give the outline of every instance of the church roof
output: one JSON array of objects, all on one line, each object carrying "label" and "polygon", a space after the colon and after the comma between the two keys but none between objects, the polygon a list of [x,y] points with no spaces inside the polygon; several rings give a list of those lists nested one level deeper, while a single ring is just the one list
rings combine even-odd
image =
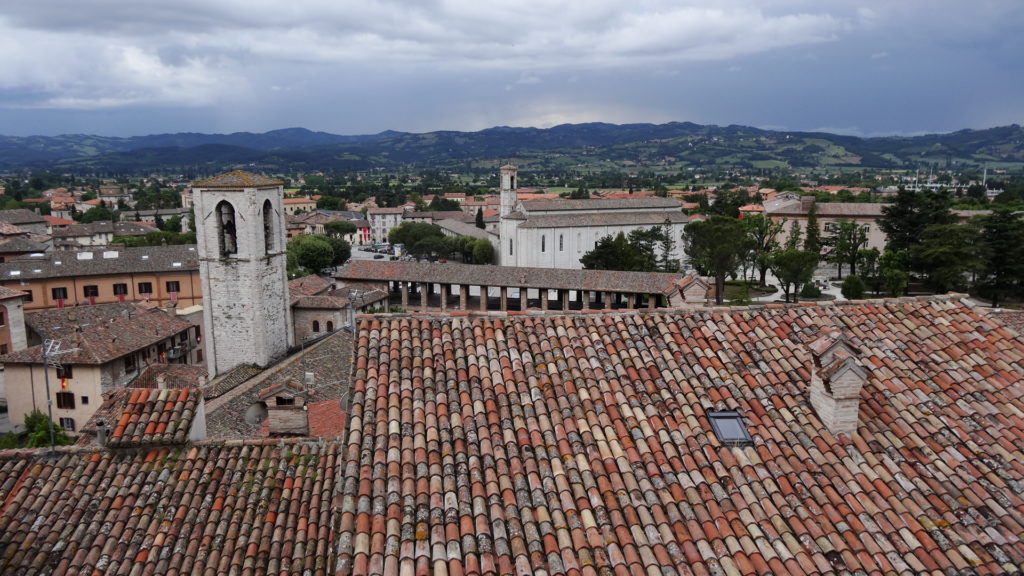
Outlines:
[{"label": "church roof", "polygon": [[198,257],[195,245],[169,245],[128,248],[92,248],[69,251],[55,251],[36,256],[23,257],[0,263],[0,279],[9,281],[45,278],[78,277],[88,277],[109,274],[138,274],[173,271],[185,273],[198,270]]},{"label": "church roof", "polygon": [[528,216],[519,227],[524,229],[531,228],[545,229],[581,227],[621,226],[656,226],[664,224],[666,220],[674,224],[688,222],[689,218],[685,213],[679,212],[608,212],[599,213],[540,215]]},{"label": "church roof", "polygon": [[681,210],[681,205],[679,200],[671,198],[659,198],[586,199],[532,200],[523,204],[523,208],[530,212],[571,211],[621,210],[657,209],[656,208]]},{"label": "church roof", "polygon": [[236,170],[193,183],[191,187],[204,189],[215,188],[223,188],[230,189],[245,188],[268,187],[275,187],[284,185],[281,181],[246,171],[240,170]]}]

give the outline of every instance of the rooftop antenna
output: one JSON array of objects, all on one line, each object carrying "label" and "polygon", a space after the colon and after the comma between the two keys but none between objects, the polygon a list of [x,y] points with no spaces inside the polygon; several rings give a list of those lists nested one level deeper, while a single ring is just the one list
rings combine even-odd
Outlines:
[{"label": "rooftop antenna", "polygon": [[49,372],[48,367],[53,367],[58,370],[62,369],[59,356],[80,350],[79,348],[75,348],[66,350],[61,350],[61,341],[53,339],[46,339],[43,346],[44,380],[46,389],[49,426],[50,454],[55,453],[55,441],[54,426],[52,410],[52,403],[53,399],[50,392],[49,381]]}]

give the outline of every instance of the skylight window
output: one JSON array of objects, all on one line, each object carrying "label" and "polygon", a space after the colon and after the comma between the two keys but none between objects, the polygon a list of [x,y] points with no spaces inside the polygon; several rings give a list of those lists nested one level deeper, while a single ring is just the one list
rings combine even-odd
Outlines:
[{"label": "skylight window", "polygon": [[749,445],[753,442],[752,438],[747,430],[742,418],[736,411],[720,411],[718,412],[709,412],[707,415],[711,423],[716,436],[722,444],[733,445]]}]

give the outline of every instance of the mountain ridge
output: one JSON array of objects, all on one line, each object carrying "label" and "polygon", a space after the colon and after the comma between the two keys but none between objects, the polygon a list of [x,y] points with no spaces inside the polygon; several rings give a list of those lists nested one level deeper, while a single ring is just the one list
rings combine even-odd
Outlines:
[{"label": "mountain ridge", "polygon": [[1024,167],[1024,131],[1019,124],[913,136],[900,135],[865,137],[818,132],[770,130],[739,125],[717,126],[685,122],[616,124],[595,122],[576,124],[562,124],[547,128],[496,126],[473,132],[447,130],[419,133],[388,130],[376,134],[339,135],[295,126],[261,133],[210,134],[189,132],[126,137],[109,137],[81,134],[18,137],[0,135],[0,171],[49,169],[73,172],[171,170],[189,167],[203,171],[248,164],[270,169],[307,170],[359,170],[408,166],[441,168],[513,158],[552,170],[577,165],[629,168],[671,167],[679,169],[709,166],[816,168],[838,167],[909,168],[928,166],[1000,165],[1013,169]]}]

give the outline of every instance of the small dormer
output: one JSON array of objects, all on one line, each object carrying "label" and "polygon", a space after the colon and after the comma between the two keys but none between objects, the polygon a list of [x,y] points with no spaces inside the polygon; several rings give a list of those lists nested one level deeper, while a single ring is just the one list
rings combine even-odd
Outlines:
[{"label": "small dormer", "polygon": [[835,435],[842,433],[853,435],[858,429],[860,393],[867,379],[867,373],[858,360],[859,350],[850,343],[845,335],[836,332],[821,336],[810,345],[812,360],[810,391],[810,402],[825,426]]},{"label": "small dormer", "polygon": [[259,394],[259,398],[266,406],[268,429],[270,435],[308,435],[307,393],[304,385],[296,380],[288,380],[262,390]]}]

